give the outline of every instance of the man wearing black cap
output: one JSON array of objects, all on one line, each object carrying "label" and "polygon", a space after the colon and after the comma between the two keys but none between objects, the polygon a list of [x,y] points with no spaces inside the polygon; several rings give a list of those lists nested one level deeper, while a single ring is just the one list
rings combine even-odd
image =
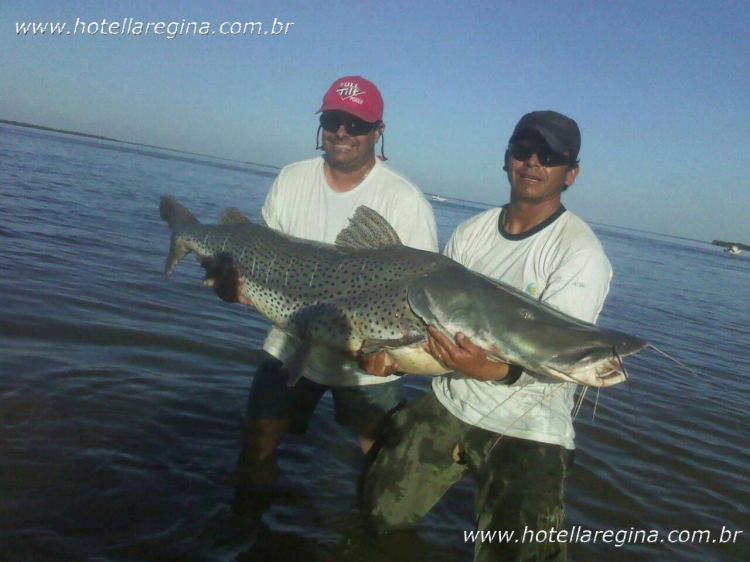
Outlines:
[{"label": "man wearing black cap", "polygon": [[[574,437],[571,415],[576,385],[526,371],[517,366],[492,361],[460,333],[454,341],[432,328],[428,350],[456,372],[433,379],[433,392],[396,414],[362,483],[363,511],[378,532],[415,526],[451,485],[470,472],[477,482],[476,515],[477,531],[513,531],[512,539],[475,542],[475,560],[562,560],[566,552],[563,531],[563,481],[573,461]],[[589,227],[561,204],[561,193],[573,184],[579,172],[580,131],[574,120],[552,111],[538,111],[525,115],[515,127],[505,154],[505,169],[511,188],[509,204],[484,212],[457,227],[444,253],[470,269],[514,287],[576,318],[595,323],[608,291],[612,270],[601,245]]]}]

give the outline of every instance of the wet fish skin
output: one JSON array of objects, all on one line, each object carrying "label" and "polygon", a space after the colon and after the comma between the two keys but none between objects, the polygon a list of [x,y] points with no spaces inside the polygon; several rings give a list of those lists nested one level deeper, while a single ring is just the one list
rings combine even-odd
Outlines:
[{"label": "wet fish skin", "polygon": [[[172,241],[164,272],[169,276],[178,262],[193,250],[210,275],[218,262],[234,264],[244,278],[243,293],[264,316],[287,333],[301,340],[300,354],[306,354],[310,346],[320,345],[349,354],[361,349],[374,353],[384,348],[406,373],[436,375],[449,370],[421,348],[428,336],[427,325],[434,325],[454,338],[459,330],[494,358],[521,365],[530,371],[589,386],[609,386],[626,378],[619,359],[645,348],[647,342],[626,334],[604,329],[575,319],[537,301],[519,291],[475,273],[444,256],[404,247],[389,224],[371,209],[360,207],[334,245],[302,240],[250,222],[235,208],[220,214],[220,225],[202,225],[174,197],[162,197],[160,211],[172,230]],[[290,362],[304,366],[304,357],[295,357]]]}]

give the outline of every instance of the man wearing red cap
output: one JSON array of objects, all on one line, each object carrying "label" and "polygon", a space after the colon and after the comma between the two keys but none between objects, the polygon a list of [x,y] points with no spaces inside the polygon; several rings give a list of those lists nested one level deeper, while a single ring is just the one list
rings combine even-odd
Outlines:
[{"label": "man wearing red cap", "polygon": [[[321,108],[318,138],[322,135],[323,156],[289,165],[282,169],[271,188],[261,212],[268,227],[300,238],[332,243],[358,207],[364,205],[377,211],[392,225],[405,245],[424,250],[437,251],[437,229],[431,206],[416,186],[384,163],[385,157],[375,158],[375,145],[383,136],[383,98],[373,83],[359,76],[347,76],[335,81],[325,94]],[[401,402],[403,390],[399,376],[375,377],[360,370],[356,362],[314,348],[308,356],[302,378],[290,389],[281,366],[298,348],[299,342],[272,326],[263,346],[269,357],[259,365],[251,386],[246,417],[242,430],[242,449],[237,468],[238,486],[235,507],[240,510],[264,497],[277,479],[275,451],[286,432],[304,433],[308,421],[323,394],[332,391],[338,422],[356,429],[362,450],[366,452],[373,443],[375,431],[381,419]],[[240,280],[235,276],[215,283],[216,291],[225,301],[238,302]]]},{"label": "man wearing red cap", "polygon": [[[469,473],[476,479],[476,528],[494,539],[475,543],[475,561],[516,560],[563,560],[567,553],[564,526],[563,481],[573,462],[574,432],[571,415],[576,387],[505,363],[490,360],[483,351],[459,333],[454,340],[431,328],[428,351],[455,372],[433,379],[433,391],[395,414],[362,485],[362,508],[376,531],[413,528],[453,484]],[[480,214],[459,225],[446,246],[445,254],[471,269],[516,288],[545,303],[579,319],[595,323],[608,291],[612,270],[598,238],[586,224],[561,204],[561,193],[574,183],[579,171],[580,130],[574,120],[553,111],[535,111],[524,116],[515,127],[505,155],[505,169],[510,185],[510,203]],[[387,375],[394,366],[385,367],[382,358],[372,374]]]}]

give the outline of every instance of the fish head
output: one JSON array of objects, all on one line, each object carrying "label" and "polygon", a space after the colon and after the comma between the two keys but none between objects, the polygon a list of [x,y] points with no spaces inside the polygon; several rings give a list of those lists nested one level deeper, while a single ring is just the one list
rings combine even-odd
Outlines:
[{"label": "fish head", "polygon": [[550,350],[550,355],[542,370],[547,374],[586,386],[597,387],[605,387],[620,383],[628,378],[623,365],[623,358],[641,351],[648,345],[646,341],[631,335],[611,330],[601,329],[596,331],[587,330],[583,333],[573,329],[562,345],[559,339],[554,350]]},{"label": "fish head", "polygon": [[542,303],[511,287],[466,270],[455,270],[426,276],[410,286],[408,296],[409,303],[416,315],[454,338],[459,331],[494,358],[522,366],[529,371],[588,386],[610,386],[626,379],[622,358],[642,350],[648,343],[625,333],[600,328],[593,324],[578,320]]}]

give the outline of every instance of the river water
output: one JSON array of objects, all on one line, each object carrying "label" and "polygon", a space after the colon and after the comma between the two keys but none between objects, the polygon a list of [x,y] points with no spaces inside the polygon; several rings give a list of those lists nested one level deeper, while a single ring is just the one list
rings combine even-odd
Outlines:
[{"label": "river water", "polygon": [[[325,396],[305,437],[290,436],[280,448],[281,492],[259,523],[238,519],[231,509],[240,420],[268,322],[248,307],[224,304],[200,284],[201,269],[187,260],[170,279],[162,274],[170,234],[158,213],[158,195],[172,193],[201,219],[211,223],[223,207],[238,206],[256,221],[275,172],[261,167],[0,125],[0,561],[327,560],[471,560],[472,545],[464,543],[464,531],[473,530],[473,487],[469,479],[456,485],[422,523],[418,533],[382,540],[364,535],[353,502],[362,457],[351,432],[334,424],[331,396]],[[748,451],[750,375],[750,257],[725,255],[720,248],[687,240],[594,224],[616,273],[599,324],[637,334],[675,356],[698,373],[694,375],[650,350],[628,359],[630,382],[600,392],[593,421],[595,393],[590,391],[577,423],[576,467],[566,486],[566,526],[579,537],[568,545],[571,560],[750,560],[750,455]],[[460,222],[488,207],[480,204],[449,201],[434,204],[442,246]],[[407,377],[408,397],[413,400],[428,389],[426,379]],[[619,532],[609,539],[582,540],[581,530]]]}]

